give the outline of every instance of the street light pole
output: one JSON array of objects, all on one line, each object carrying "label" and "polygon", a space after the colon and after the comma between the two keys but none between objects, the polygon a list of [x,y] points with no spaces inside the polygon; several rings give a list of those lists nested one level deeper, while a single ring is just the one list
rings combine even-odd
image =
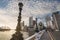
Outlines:
[{"label": "street light pole", "polygon": [[34,31],[39,32],[37,24],[37,17],[36,20],[36,30]]},{"label": "street light pole", "polygon": [[23,5],[24,4],[20,3],[18,4],[19,8],[19,12],[18,21],[16,29],[16,31],[21,31],[21,13]]},{"label": "street light pole", "polygon": [[9,40],[23,40],[23,36],[21,32],[20,33],[21,29],[21,13],[23,5],[24,4],[20,3],[18,4],[19,8],[19,12],[18,21],[15,34],[13,34],[11,39]]}]

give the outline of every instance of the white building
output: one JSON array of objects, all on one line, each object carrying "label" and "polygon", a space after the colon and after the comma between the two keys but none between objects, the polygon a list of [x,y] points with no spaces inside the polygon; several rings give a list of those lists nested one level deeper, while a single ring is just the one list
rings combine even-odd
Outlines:
[{"label": "white building", "polygon": [[50,28],[54,29],[54,26],[52,24],[52,20],[50,16],[47,16],[46,19],[47,28]]},{"label": "white building", "polygon": [[29,17],[29,27],[33,27],[33,17],[31,17],[33,16]]}]

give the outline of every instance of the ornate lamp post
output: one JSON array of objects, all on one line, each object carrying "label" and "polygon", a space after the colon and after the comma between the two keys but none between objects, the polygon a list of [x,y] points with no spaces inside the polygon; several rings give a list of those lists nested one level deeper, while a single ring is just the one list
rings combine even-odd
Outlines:
[{"label": "ornate lamp post", "polygon": [[19,11],[18,22],[16,29],[16,31],[21,31],[21,23],[20,25],[21,21],[21,13],[23,5],[24,4],[20,3],[18,4],[19,8]]},{"label": "ornate lamp post", "polygon": [[20,33],[21,29],[21,23],[20,25],[21,21],[21,13],[23,5],[24,4],[20,3],[18,4],[19,8],[19,12],[18,21],[15,34],[13,34],[11,39],[9,40],[23,40],[23,37],[21,36],[23,36],[21,32]]}]

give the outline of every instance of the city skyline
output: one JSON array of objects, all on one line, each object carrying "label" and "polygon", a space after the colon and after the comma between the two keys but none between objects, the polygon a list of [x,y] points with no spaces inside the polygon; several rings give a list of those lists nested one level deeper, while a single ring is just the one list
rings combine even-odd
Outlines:
[{"label": "city skyline", "polygon": [[24,4],[22,12],[22,21],[25,21],[25,24],[29,25],[27,24],[29,24],[28,21],[29,17],[32,16],[35,18],[37,17],[38,19],[38,17],[42,18],[43,21],[45,21],[44,18],[46,15],[50,15],[52,12],[56,11],[60,11],[60,0],[49,0],[51,1],[47,0],[36,0],[38,1],[34,0],[0,0],[0,26],[5,25],[12,27],[10,28],[15,28],[17,24],[17,19],[19,12],[19,11],[18,7],[19,9],[18,5],[19,1],[22,1],[23,5]]}]

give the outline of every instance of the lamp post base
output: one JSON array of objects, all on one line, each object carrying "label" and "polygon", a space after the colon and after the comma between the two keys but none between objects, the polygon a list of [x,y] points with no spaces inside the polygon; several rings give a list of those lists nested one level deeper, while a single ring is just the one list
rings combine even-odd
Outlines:
[{"label": "lamp post base", "polygon": [[15,32],[15,34],[13,34],[11,39],[9,40],[24,40],[22,36],[23,36],[21,32]]}]

